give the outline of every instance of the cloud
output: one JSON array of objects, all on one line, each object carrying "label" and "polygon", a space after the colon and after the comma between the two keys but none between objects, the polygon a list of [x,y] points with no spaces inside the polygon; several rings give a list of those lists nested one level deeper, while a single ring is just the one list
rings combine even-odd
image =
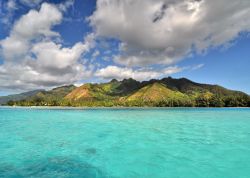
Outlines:
[{"label": "cloud", "polygon": [[9,0],[7,3],[7,9],[11,11],[14,10],[18,9],[17,8],[16,1],[14,0]]},{"label": "cloud", "polygon": [[51,27],[55,25],[60,23],[62,19],[62,15],[60,11],[56,8],[56,6],[50,4],[44,3],[41,7],[39,11],[34,10],[30,10],[27,14],[22,16],[14,25],[12,31],[11,29],[10,36],[9,36],[0,42],[0,44],[2,48],[3,55],[5,60],[16,60],[22,57],[26,54],[29,49],[30,43],[33,40],[39,37],[41,37],[58,36],[59,34],[55,32],[51,31]]},{"label": "cloud", "polygon": [[9,0],[5,2],[0,2],[0,22],[4,24],[6,28],[6,26],[10,26],[13,19],[13,17],[15,10],[19,9],[17,8],[17,4],[15,0]]},{"label": "cloud", "polygon": [[86,36],[83,40],[69,47],[65,47],[55,38],[60,38],[60,34],[52,30],[54,26],[61,23],[62,19],[62,13],[58,7],[54,5],[46,3],[42,3],[40,10],[31,10],[16,21],[8,37],[0,41],[1,52],[4,62],[0,67],[0,88],[27,90],[29,89],[49,87],[67,84],[71,84],[83,78],[88,78],[91,74],[93,72],[81,63],[81,59],[82,55],[88,52],[95,45],[94,42],[95,36],[91,33]]},{"label": "cloud", "polygon": [[128,66],[141,66],[153,64],[173,64],[193,53],[201,53],[212,47],[217,47],[222,45],[226,45],[236,38],[242,32],[250,30],[250,1],[242,0],[233,1],[221,0],[214,1],[208,0],[136,0],[138,1],[130,0],[119,1],[115,0],[98,0],[96,11],[89,18],[90,23],[95,30],[98,36],[117,39],[121,41],[120,54],[114,58],[114,62]]},{"label": "cloud", "polygon": [[55,73],[53,74],[49,72],[40,72],[34,69],[28,65],[22,64],[18,65],[10,65],[0,66],[0,82],[1,80],[0,87],[1,89],[12,90],[31,90],[39,88],[48,88],[67,84],[71,84],[85,77],[89,77],[91,75],[91,71],[85,69],[82,65],[76,64],[71,67],[72,72],[67,71],[56,74]]},{"label": "cloud", "polygon": [[61,3],[58,5],[59,9],[63,11],[67,11],[68,8],[73,7],[74,3],[74,0],[65,0],[65,1]]},{"label": "cloud", "polygon": [[199,64],[197,65],[196,65],[192,67],[191,66],[191,70],[197,70],[205,66],[203,65],[205,64]]},{"label": "cloud", "polygon": [[49,36],[58,35],[57,33],[52,31],[51,28],[53,26],[60,23],[62,19],[62,14],[55,5],[50,4],[46,3],[43,3],[39,11],[34,10],[30,10],[26,15],[24,15],[15,23],[13,31],[12,30],[11,35],[15,35],[20,37],[23,38],[30,39],[38,36],[39,35]]},{"label": "cloud", "polygon": [[171,66],[160,70],[144,69],[138,69],[136,70],[131,68],[114,66],[107,66],[107,67],[100,69],[96,72],[95,76],[98,77],[105,79],[115,79],[113,78],[120,80],[127,78],[132,78],[140,81],[145,80],[159,78],[163,77],[176,73],[180,72],[185,69],[175,66]]},{"label": "cloud", "polygon": [[76,44],[71,48],[64,48],[59,44],[57,44],[51,41],[47,42],[43,42],[35,44],[31,50],[36,57],[37,60],[35,60],[35,65],[38,65],[38,70],[43,68],[56,69],[64,69],[71,66],[72,64],[77,62],[83,52],[87,51],[89,47],[88,44],[83,44],[80,42]]},{"label": "cloud", "polygon": [[99,50],[95,50],[93,54],[92,55],[93,58],[95,58],[99,56],[100,55],[100,51]]},{"label": "cloud", "polygon": [[42,1],[43,0],[20,0],[21,3],[27,6],[32,7],[39,5]]}]

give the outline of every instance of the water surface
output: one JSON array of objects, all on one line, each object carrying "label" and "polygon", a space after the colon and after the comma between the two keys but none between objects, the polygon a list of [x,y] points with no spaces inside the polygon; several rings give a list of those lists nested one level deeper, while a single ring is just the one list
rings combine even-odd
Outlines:
[{"label": "water surface", "polygon": [[23,108],[2,108],[0,110],[0,177],[43,177],[55,177],[114,178],[229,178],[250,178],[250,109],[229,109],[202,109],[190,108],[168,109],[82,109],[75,110],[71,109],[45,109]]}]

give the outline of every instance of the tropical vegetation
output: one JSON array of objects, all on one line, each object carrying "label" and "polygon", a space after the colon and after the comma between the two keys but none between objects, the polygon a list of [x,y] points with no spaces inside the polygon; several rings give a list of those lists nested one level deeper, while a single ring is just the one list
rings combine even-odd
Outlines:
[{"label": "tropical vegetation", "polygon": [[140,82],[130,78],[119,81],[114,79],[107,83],[93,84],[88,83],[78,87],[72,85],[59,87],[48,91],[42,90],[38,90],[28,93],[31,93],[25,97],[24,93],[20,94],[23,97],[18,97],[19,95],[13,95],[5,97],[0,97],[0,102],[5,105],[16,106],[65,106],[80,107],[84,106],[93,107],[142,107],[146,106],[153,107],[250,107],[250,96],[242,92],[230,90],[217,85],[202,84],[191,81],[185,78],[176,79],[169,77],[160,80],[152,79],[154,80]]}]

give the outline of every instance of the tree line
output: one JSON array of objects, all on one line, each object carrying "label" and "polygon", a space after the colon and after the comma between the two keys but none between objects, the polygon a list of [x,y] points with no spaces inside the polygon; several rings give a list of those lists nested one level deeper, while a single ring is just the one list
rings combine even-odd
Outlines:
[{"label": "tree line", "polygon": [[242,95],[230,96],[224,96],[224,97],[217,95],[212,95],[200,94],[199,96],[180,99],[181,98],[175,99],[168,99],[157,101],[144,101],[140,99],[135,100],[131,101],[115,99],[116,100],[94,100],[96,99],[74,101],[63,99],[48,99],[40,97],[36,97],[32,100],[28,100],[12,101],[13,100],[8,101],[7,105],[12,106],[52,106],[79,107],[83,106],[92,107],[131,107],[142,107],[146,106],[153,107],[250,107],[250,101],[249,96]]}]

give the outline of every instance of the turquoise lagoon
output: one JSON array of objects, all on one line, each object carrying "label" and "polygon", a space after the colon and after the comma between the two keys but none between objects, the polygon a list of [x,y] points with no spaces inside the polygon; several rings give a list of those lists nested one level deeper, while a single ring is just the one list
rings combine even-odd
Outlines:
[{"label": "turquoise lagoon", "polygon": [[24,178],[28,177],[55,178],[59,177],[108,178],[250,178],[250,108],[245,108],[216,108],[212,109],[206,108],[180,108],[176,109],[172,108],[124,109],[50,109],[24,108],[9,108],[1,107],[0,112],[0,177]]}]

